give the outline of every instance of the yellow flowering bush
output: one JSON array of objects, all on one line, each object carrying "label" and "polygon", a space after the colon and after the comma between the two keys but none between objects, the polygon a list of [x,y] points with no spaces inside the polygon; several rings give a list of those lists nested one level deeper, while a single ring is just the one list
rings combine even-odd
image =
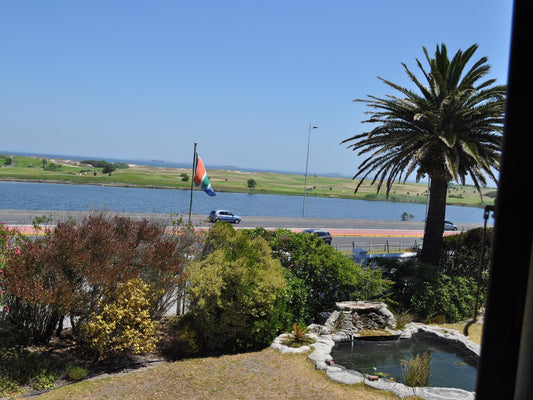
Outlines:
[{"label": "yellow flowering bush", "polygon": [[122,353],[140,354],[155,351],[157,323],[150,318],[150,287],[140,279],[136,278],[118,286],[116,290],[106,296],[98,305],[98,311],[91,314],[89,321],[83,327],[86,342],[90,349],[96,352],[100,359],[107,359],[117,356]]}]

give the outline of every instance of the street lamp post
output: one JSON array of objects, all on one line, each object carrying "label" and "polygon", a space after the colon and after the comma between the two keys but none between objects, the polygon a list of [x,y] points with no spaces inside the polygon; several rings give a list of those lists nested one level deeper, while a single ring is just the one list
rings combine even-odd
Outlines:
[{"label": "street lamp post", "polygon": [[308,132],[308,141],[307,152],[306,165],[304,183],[304,194],[303,199],[302,214],[302,218],[304,218],[305,208],[305,204],[307,188],[307,184],[308,164],[309,159],[310,139],[311,131],[312,129],[316,129],[319,127],[315,126],[313,126],[310,122]]}]

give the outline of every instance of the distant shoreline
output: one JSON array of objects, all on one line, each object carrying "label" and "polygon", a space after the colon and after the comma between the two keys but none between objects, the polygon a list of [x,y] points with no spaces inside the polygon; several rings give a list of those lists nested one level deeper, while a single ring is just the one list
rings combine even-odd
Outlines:
[{"label": "distant shoreline", "polygon": [[[111,173],[103,173],[103,167],[79,163],[86,160],[72,160],[58,158],[43,159],[36,156],[28,156],[4,155],[0,156],[0,181],[13,182],[89,185],[109,187],[190,190],[192,176],[190,169],[168,166],[152,166],[133,163],[132,160],[123,160],[119,163],[127,167],[118,167]],[[376,193],[376,186],[367,181],[354,193],[358,181],[350,178],[329,177],[314,175],[308,176],[306,193],[307,197],[337,198],[341,199],[425,204],[427,200],[427,183],[395,183],[388,197],[383,191]],[[208,169],[208,175],[216,193],[241,193],[298,196],[303,196],[304,176],[265,172],[233,170]],[[493,204],[493,197],[497,189],[483,188],[484,196],[484,204],[480,199],[479,194],[472,185],[450,185],[447,201],[448,205],[483,208],[485,204]],[[12,165],[5,165],[5,157],[13,157]],[[44,168],[47,161],[55,168]]]}]

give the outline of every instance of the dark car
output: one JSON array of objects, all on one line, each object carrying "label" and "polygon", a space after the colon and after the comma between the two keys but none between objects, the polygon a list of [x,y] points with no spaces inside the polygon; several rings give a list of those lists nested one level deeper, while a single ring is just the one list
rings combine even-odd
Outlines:
[{"label": "dark car", "polygon": [[212,210],[209,215],[208,217],[209,221],[213,222],[222,221],[229,222],[237,224],[241,222],[241,217],[230,212],[226,210]]},{"label": "dark car", "polygon": [[451,230],[452,231],[457,231],[458,229],[456,225],[451,221],[449,220],[445,220],[444,223],[444,230],[447,231]]},{"label": "dark car", "polygon": [[301,232],[303,233],[307,233],[314,234],[320,238],[327,244],[331,244],[332,242],[332,238],[331,234],[327,231],[322,229],[307,229]]}]

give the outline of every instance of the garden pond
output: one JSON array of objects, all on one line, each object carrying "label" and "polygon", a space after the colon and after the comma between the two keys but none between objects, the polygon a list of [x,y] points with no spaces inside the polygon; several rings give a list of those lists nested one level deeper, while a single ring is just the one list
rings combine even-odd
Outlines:
[{"label": "garden pond", "polygon": [[377,341],[371,340],[356,340],[349,342],[336,343],[331,352],[332,357],[335,363],[348,369],[358,371],[366,375],[375,375],[398,382],[405,383],[401,365],[402,361],[429,351],[431,357],[428,387],[450,387],[463,389],[469,391],[474,391],[476,383],[478,356],[457,343],[444,338],[422,332],[418,333],[407,339]]}]

